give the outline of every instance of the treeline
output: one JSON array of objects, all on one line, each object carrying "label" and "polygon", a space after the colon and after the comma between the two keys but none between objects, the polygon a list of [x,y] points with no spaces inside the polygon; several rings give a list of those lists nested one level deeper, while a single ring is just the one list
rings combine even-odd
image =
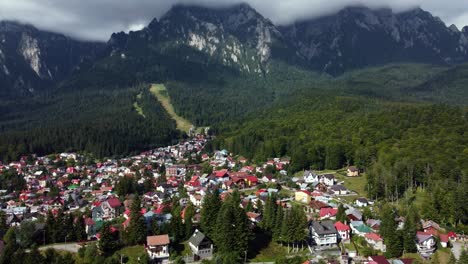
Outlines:
[{"label": "treeline", "polygon": [[[99,91],[71,94],[67,94],[54,99],[52,103],[31,111],[25,110],[21,119],[17,119],[13,124],[7,120],[0,124],[0,128],[3,132],[0,138],[0,160],[6,161],[17,160],[19,156],[31,153],[36,153],[41,155],[66,151],[82,151],[92,153],[99,158],[131,154],[136,151],[149,149],[158,146],[170,144],[182,135],[176,129],[175,123],[149,92],[146,86],[136,88],[112,91]],[[139,115],[133,104],[137,104],[144,112],[144,116]]]},{"label": "treeline", "polygon": [[429,194],[428,202],[434,209],[430,216],[444,223],[454,225],[461,223],[468,224],[467,176],[468,172],[468,138],[466,134],[468,130],[468,116],[465,109],[443,105],[422,105],[389,103],[351,97],[338,97],[332,98],[318,97],[313,100],[304,100],[290,107],[275,107],[258,116],[252,116],[243,122],[227,124],[214,128],[221,135],[213,144],[214,149],[225,148],[258,161],[263,161],[269,158],[288,155],[292,158],[291,173],[309,168],[318,170],[343,168],[349,165],[355,165],[367,172],[368,182],[366,190],[370,198],[397,201],[418,188],[427,190]]}]

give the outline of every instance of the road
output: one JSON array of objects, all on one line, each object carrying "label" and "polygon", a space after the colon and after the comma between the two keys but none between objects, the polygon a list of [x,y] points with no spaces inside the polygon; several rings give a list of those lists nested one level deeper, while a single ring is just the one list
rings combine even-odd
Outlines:
[{"label": "road", "polygon": [[458,260],[461,254],[463,247],[464,242],[453,242],[452,245],[453,243],[452,251],[456,259]]},{"label": "road", "polygon": [[52,248],[56,250],[63,251],[67,251],[73,253],[77,253],[78,251],[81,247],[81,245],[77,243],[69,243],[65,244],[57,244],[47,245],[39,248],[40,251],[44,251],[48,249],[48,248]]}]

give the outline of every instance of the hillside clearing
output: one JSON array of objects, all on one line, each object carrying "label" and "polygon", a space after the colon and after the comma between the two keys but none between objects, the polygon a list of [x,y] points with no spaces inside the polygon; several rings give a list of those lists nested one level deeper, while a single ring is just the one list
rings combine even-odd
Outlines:
[{"label": "hillside clearing", "polygon": [[188,120],[180,116],[176,113],[172,104],[171,103],[170,98],[167,92],[166,87],[162,84],[153,84],[152,86],[151,84],[150,92],[154,95],[171,117],[173,119],[176,121],[177,129],[178,129],[187,133],[189,132],[189,131],[193,126],[193,124]]}]

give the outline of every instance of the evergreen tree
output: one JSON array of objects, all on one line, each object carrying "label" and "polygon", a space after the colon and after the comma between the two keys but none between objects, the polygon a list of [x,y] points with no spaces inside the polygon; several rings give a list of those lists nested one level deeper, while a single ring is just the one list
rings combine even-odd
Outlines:
[{"label": "evergreen tree", "polygon": [[276,213],[275,226],[273,230],[273,239],[276,241],[281,241],[281,231],[283,223],[284,215],[284,210],[280,205],[277,209]]},{"label": "evergreen tree", "polygon": [[37,247],[33,247],[27,255],[25,259],[25,264],[45,264],[45,260],[41,253],[39,251]]},{"label": "evergreen tree", "polygon": [[385,256],[389,258],[392,258],[401,256],[403,249],[403,244],[402,237],[401,233],[397,231],[397,224],[395,220],[395,215],[393,207],[389,205],[385,205],[382,209],[381,216],[382,221],[380,229],[380,233],[383,237],[386,245],[386,249]]},{"label": "evergreen tree", "polygon": [[347,217],[344,206],[342,205],[344,204],[340,204],[338,207],[338,210],[336,216],[336,220],[341,222],[344,223],[346,222],[347,218]]},{"label": "evergreen tree", "polygon": [[402,233],[403,239],[403,246],[405,253],[415,253],[417,250],[415,242],[416,232],[417,229],[415,221],[416,217],[415,216],[415,210],[411,207],[405,219],[404,228]]},{"label": "evergreen tree", "polygon": [[276,200],[276,195],[271,195],[269,196],[268,196],[264,206],[262,222],[262,226],[265,230],[272,231],[272,230],[275,226],[276,209],[277,207]]},{"label": "evergreen tree", "polygon": [[307,236],[307,231],[306,233],[308,223],[307,222],[307,218],[305,214],[305,213],[300,206],[296,205],[292,207],[289,225],[291,230],[290,232],[292,236],[292,241],[296,244],[300,242],[301,244],[303,241]]},{"label": "evergreen tree", "polygon": [[256,202],[256,203],[255,207],[257,208],[257,212],[260,213],[264,212],[263,211],[263,203],[261,199],[259,197]]},{"label": "evergreen tree", "polygon": [[126,239],[127,244],[132,245],[142,244],[145,242],[147,234],[147,229],[145,220],[141,212],[141,202],[140,198],[137,194],[131,204],[130,222],[127,228],[126,233]]},{"label": "evergreen tree", "polygon": [[176,205],[172,210],[171,215],[172,213],[171,226],[171,235],[175,243],[181,242],[185,237],[185,227],[182,220],[181,215],[181,209],[179,205]]},{"label": "evergreen tree", "polygon": [[4,211],[0,211],[0,237],[3,237],[6,233],[8,230],[8,226],[6,222],[7,219],[6,214]]},{"label": "evergreen tree", "polygon": [[217,246],[219,255],[224,258],[228,257],[228,259],[239,261],[248,248],[248,242],[250,238],[250,231],[248,225],[248,221],[245,210],[240,207],[240,197],[237,191],[230,195],[222,205],[217,218],[213,236],[216,247]]},{"label": "evergreen tree", "polygon": [[208,192],[203,201],[201,212],[201,217],[200,221],[201,227],[203,231],[209,238],[213,238],[214,231],[213,230],[215,225],[216,225],[218,214],[220,210],[222,204],[219,195],[217,191]]},{"label": "evergreen tree", "polygon": [[253,205],[251,200],[249,200],[247,204],[245,209],[247,213],[248,212],[253,212]]},{"label": "evergreen tree", "polygon": [[0,264],[6,264],[11,263],[11,262],[15,257],[16,253],[19,249],[20,248],[16,241],[16,230],[14,227],[10,227],[6,233],[3,238],[5,243],[5,246],[2,254],[0,260]]},{"label": "evergreen tree", "polygon": [[101,231],[101,235],[100,239],[98,243],[98,247],[101,252],[102,255],[109,256],[111,255],[118,249],[119,245],[118,236],[117,238],[116,234],[111,231],[111,227],[110,223],[106,222],[105,222],[103,226]]},{"label": "evergreen tree", "polygon": [[75,219],[74,231],[75,235],[77,241],[82,241],[87,239],[86,229],[85,220],[84,216],[80,213],[79,213]]},{"label": "evergreen tree", "polygon": [[192,218],[194,217],[195,213],[195,209],[192,203],[189,202],[189,203],[185,209],[184,218],[185,232],[185,236],[187,240],[192,234],[193,226],[193,222]]},{"label": "evergreen tree", "polygon": [[57,235],[56,222],[55,216],[53,214],[51,210],[49,210],[47,214],[46,221],[47,239],[47,243],[53,243],[57,241],[56,238]]}]

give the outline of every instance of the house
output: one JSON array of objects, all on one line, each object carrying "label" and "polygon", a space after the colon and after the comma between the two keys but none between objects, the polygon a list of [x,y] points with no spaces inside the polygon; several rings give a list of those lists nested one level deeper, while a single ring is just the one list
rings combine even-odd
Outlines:
[{"label": "house", "polygon": [[335,184],[336,180],[334,175],[332,174],[323,174],[325,175],[321,175],[321,179],[324,184],[328,186],[331,186]]},{"label": "house", "polygon": [[170,255],[169,252],[169,237],[166,233],[165,235],[147,236],[146,250],[151,260],[156,260],[162,263],[169,263],[168,260]]},{"label": "house", "polygon": [[365,198],[361,198],[363,197],[356,199],[355,204],[357,205],[355,206],[361,207],[365,207],[369,205],[369,201]]},{"label": "house", "polygon": [[318,182],[319,180],[319,178],[317,174],[312,171],[307,170],[305,171],[304,172],[304,176],[303,174],[304,180],[307,184],[308,183]]},{"label": "house", "polygon": [[359,171],[357,167],[353,166],[349,166],[347,169],[347,176],[350,177],[355,177],[359,176]]},{"label": "house", "polygon": [[371,233],[372,231],[372,229],[366,225],[361,221],[351,221],[350,226],[353,233],[354,234],[361,236],[363,236],[367,233]]},{"label": "house", "polygon": [[197,229],[196,229],[193,235],[189,238],[188,243],[192,251],[196,261],[200,260],[201,259],[208,258],[212,257],[213,253],[213,243],[201,232]]},{"label": "house", "polygon": [[441,245],[441,246],[445,248],[448,247],[449,243],[449,238],[448,234],[440,234],[439,237]]},{"label": "house", "polygon": [[345,212],[349,220],[350,219],[352,221],[361,221],[362,219],[362,213],[358,210],[354,208],[350,208],[345,211]]},{"label": "house", "polygon": [[388,260],[383,256],[369,256],[368,259],[368,264],[390,264]]},{"label": "house", "polygon": [[334,219],[338,211],[338,209],[337,208],[333,208],[327,207],[329,208],[321,208],[320,211],[320,219],[330,218]]},{"label": "house", "polygon": [[312,197],[310,192],[305,190],[295,191],[295,201],[296,201],[308,204],[312,201],[311,200]]},{"label": "house", "polygon": [[431,234],[424,232],[422,232],[418,231],[416,235],[416,243],[417,249],[420,254],[425,257],[428,257],[435,251],[436,247],[436,242],[435,237]]},{"label": "house", "polygon": [[328,221],[313,221],[309,228],[310,234],[310,236],[315,245],[320,246],[332,246],[336,244],[337,242],[337,231],[335,227],[333,222],[328,220]]},{"label": "house", "polygon": [[108,218],[112,219],[113,218],[117,217],[120,213],[120,210],[122,205],[119,199],[115,198],[110,198],[102,203],[101,206],[101,207],[104,212],[103,218],[107,219]]},{"label": "house", "polygon": [[342,185],[332,185],[329,189],[331,194],[340,195],[348,194],[349,192],[347,188]]},{"label": "house", "polygon": [[366,233],[364,237],[365,237],[366,242],[376,250],[378,250],[382,252],[385,252],[386,250],[385,243],[384,245],[382,237],[378,234],[371,232],[373,233]]},{"label": "house", "polygon": [[257,213],[253,212],[247,212],[246,214],[248,219],[253,223],[257,223],[261,221],[261,215]]},{"label": "house", "polygon": [[95,221],[91,218],[86,218],[85,221],[85,231],[88,237],[89,238],[95,235],[96,235],[96,225]]},{"label": "house", "polygon": [[104,216],[104,212],[101,206],[97,206],[92,209],[92,217],[93,221],[97,222],[98,221],[102,221]]},{"label": "house", "polygon": [[338,233],[340,239],[343,240],[349,240],[350,238],[350,227],[347,225],[339,221],[335,223],[335,227]]},{"label": "house", "polygon": [[189,197],[190,200],[193,205],[197,207],[200,207],[202,203],[203,198],[202,196],[198,194],[193,194],[195,195],[190,194]]}]

